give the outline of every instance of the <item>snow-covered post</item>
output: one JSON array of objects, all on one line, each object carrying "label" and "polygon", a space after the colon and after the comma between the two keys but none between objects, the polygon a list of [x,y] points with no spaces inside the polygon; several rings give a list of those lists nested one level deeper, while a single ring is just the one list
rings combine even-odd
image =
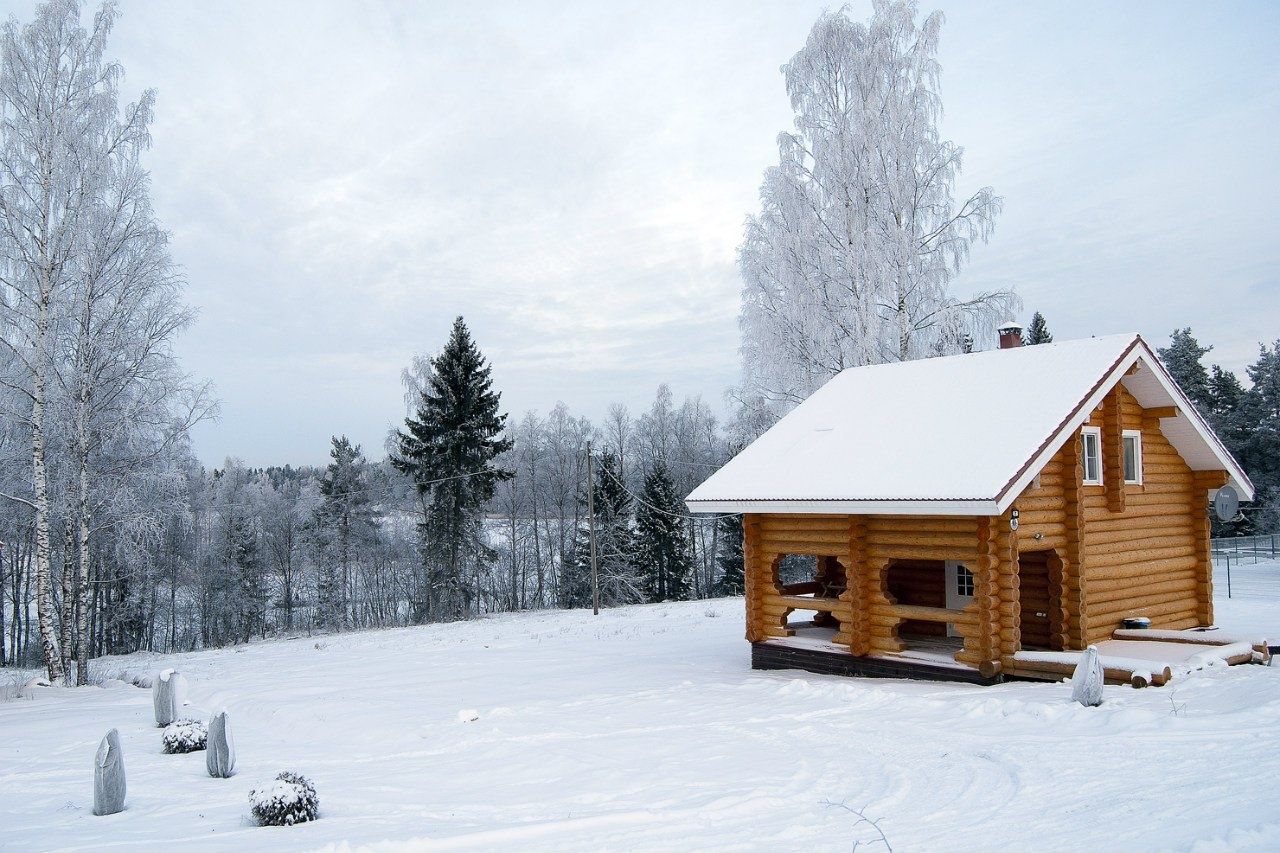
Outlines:
[{"label": "snow-covered post", "polygon": [[166,727],[177,719],[180,704],[179,687],[180,673],[173,669],[165,669],[158,674],[153,685],[153,702],[155,718],[158,727]]},{"label": "snow-covered post", "polygon": [[235,757],[234,743],[226,712],[225,710],[214,715],[209,722],[206,750],[206,763],[209,776],[216,778],[228,778],[234,773]]},{"label": "snow-covered post", "polygon": [[1071,681],[1072,687],[1072,700],[1088,707],[1099,706],[1103,701],[1104,672],[1097,648],[1091,644],[1084,652],[1074,671]]},{"label": "snow-covered post", "polygon": [[94,769],[94,814],[100,816],[114,814],[124,810],[126,791],[125,769],[118,731],[112,728],[103,738],[97,751]]}]

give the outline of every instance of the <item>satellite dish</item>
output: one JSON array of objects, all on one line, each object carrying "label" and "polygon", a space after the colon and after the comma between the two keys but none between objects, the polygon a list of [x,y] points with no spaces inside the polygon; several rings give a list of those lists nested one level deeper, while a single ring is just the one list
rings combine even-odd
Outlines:
[{"label": "satellite dish", "polygon": [[1231,485],[1225,485],[1217,490],[1213,500],[1213,504],[1215,515],[1220,521],[1227,522],[1235,518],[1239,511],[1239,501],[1237,493]]}]

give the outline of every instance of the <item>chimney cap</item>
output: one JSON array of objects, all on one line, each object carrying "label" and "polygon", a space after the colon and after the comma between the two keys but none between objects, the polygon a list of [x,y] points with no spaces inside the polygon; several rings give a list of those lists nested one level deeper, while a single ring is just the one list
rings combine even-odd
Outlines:
[{"label": "chimney cap", "polygon": [[997,328],[997,332],[1014,331],[1020,332],[1023,328],[1021,324],[1014,320],[1010,319]]}]

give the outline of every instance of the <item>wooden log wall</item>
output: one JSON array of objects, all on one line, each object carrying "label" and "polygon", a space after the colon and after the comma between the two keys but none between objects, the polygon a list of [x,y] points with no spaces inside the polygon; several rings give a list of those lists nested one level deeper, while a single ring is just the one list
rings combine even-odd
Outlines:
[{"label": "wooden log wall", "polygon": [[[1103,486],[1083,486],[1078,435],[1067,443],[1014,505],[1020,510],[1019,542],[1024,551],[1052,549],[1061,561],[1061,598],[1052,621],[1061,626],[1060,647],[1076,648],[1108,638],[1125,616],[1144,615],[1161,628],[1188,628],[1212,623],[1212,580],[1206,509],[1208,489],[1225,482],[1225,472],[1192,472],[1161,432],[1159,417],[1172,414],[1168,409],[1144,410],[1122,384],[1112,390],[1087,423],[1103,431]],[[1123,483],[1123,430],[1141,430],[1143,481],[1141,485]]]}]

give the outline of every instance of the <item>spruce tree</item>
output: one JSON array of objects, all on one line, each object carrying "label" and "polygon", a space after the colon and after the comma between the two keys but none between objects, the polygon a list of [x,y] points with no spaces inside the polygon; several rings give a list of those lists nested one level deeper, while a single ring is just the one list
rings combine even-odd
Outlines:
[{"label": "spruce tree", "polygon": [[[614,606],[636,602],[641,599],[641,587],[636,575],[635,535],[632,528],[632,500],[624,485],[617,455],[606,449],[596,462],[596,481],[594,497],[598,580],[602,606]],[[566,565],[561,577],[562,604],[567,607],[590,607],[592,602],[590,549],[590,530],[586,516],[586,497],[584,493],[579,499],[584,517],[575,534],[571,559]]]},{"label": "spruce tree", "polygon": [[742,595],[745,587],[744,568],[744,536],[742,515],[724,515],[718,521],[719,550],[716,560],[720,575],[715,584],[715,593],[722,596],[733,596]]},{"label": "spruce tree", "polygon": [[405,429],[395,433],[392,466],[412,480],[421,498],[423,515],[419,527],[424,572],[415,596],[414,620],[467,617],[477,592],[473,581],[481,567],[497,557],[484,539],[482,510],[493,495],[498,482],[510,478],[512,473],[495,467],[494,460],[513,445],[503,434],[506,416],[499,411],[500,394],[492,389],[491,371],[461,316],[456,318],[446,347],[431,362],[431,375],[419,393],[415,413],[406,419]]},{"label": "spruce tree", "polygon": [[690,582],[691,568],[683,519],[683,507],[664,464],[658,461],[646,477],[637,512],[637,562],[646,595],[651,602],[688,600],[691,591]]},{"label": "spruce tree", "polygon": [[1189,327],[1172,332],[1170,346],[1156,350],[1160,359],[1183,392],[1206,416],[1212,407],[1212,402],[1209,389],[1209,375],[1201,360],[1204,355],[1211,351],[1213,347],[1203,347],[1192,335]]},{"label": "spruce tree", "polygon": [[1053,337],[1048,328],[1044,317],[1041,313],[1037,311],[1033,315],[1024,337],[1025,344],[1030,345],[1034,345],[1050,343],[1053,341]]},{"label": "spruce tree", "polygon": [[1239,533],[1269,533],[1280,529],[1280,339],[1270,347],[1260,345],[1258,359],[1245,369],[1252,385],[1241,397],[1239,409],[1239,430],[1244,438],[1238,452],[1240,461],[1255,486],[1256,493],[1247,528]]},{"label": "spruce tree", "polygon": [[345,435],[331,438],[331,463],[327,466],[319,487],[323,501],[316,511],[315,520],[324,552],[317,581],[317,599],[322,625],[331,630],[340,630],[350,622],[348,595],[351,588],[351,567],[353,546],[357,547],[371,540],[375,530],[375,525],[368,480],[367,463],[358,445],[352,445]]}]

